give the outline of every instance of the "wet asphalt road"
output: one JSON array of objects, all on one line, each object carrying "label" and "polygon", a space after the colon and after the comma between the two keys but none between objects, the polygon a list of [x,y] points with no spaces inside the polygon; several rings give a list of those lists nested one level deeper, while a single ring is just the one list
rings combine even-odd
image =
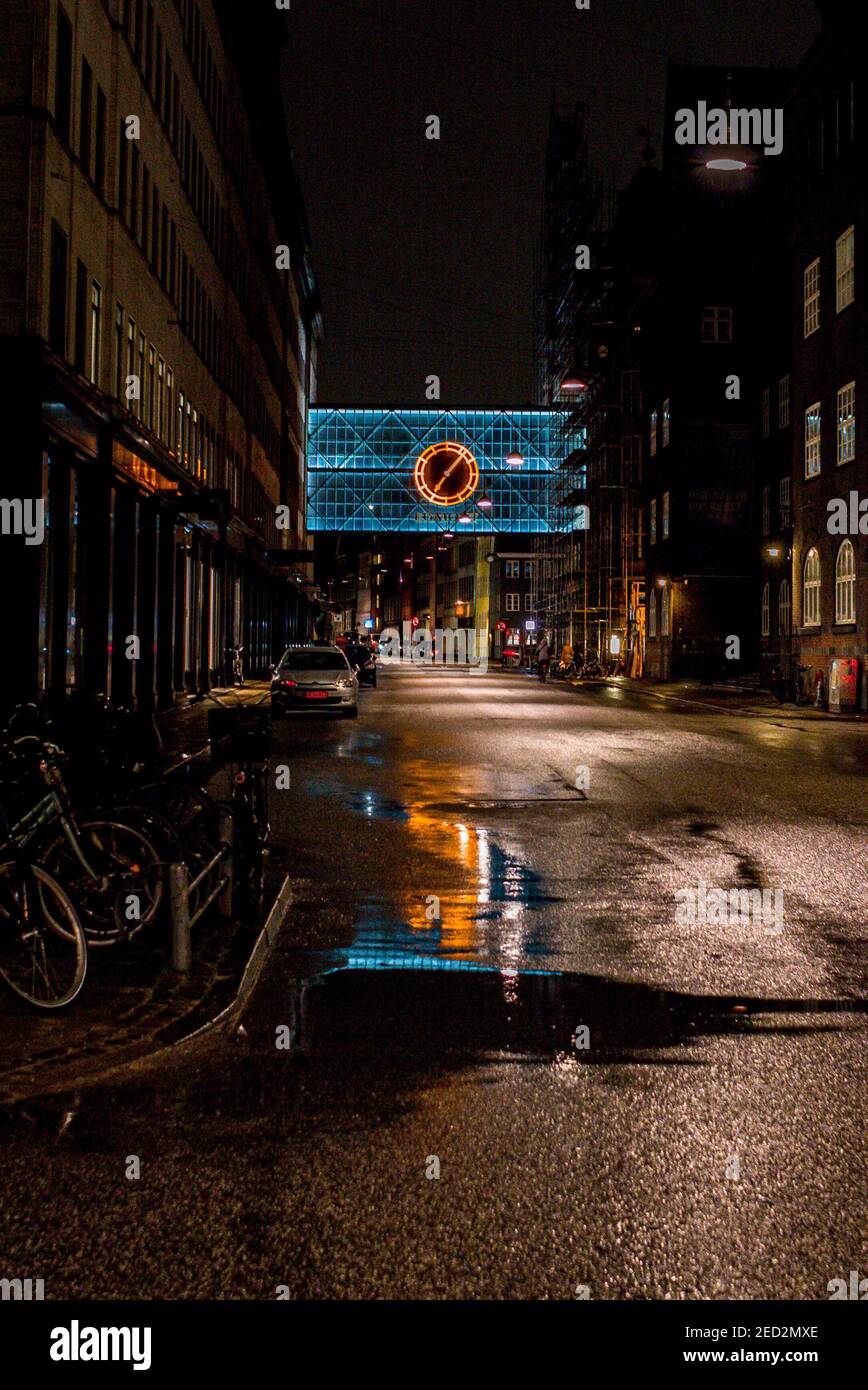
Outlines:
[{"label": "wet asphalt road", "polygon": [[[47,1297],[276,1297],[464,1297],[635,1298],[828,1298],[827,1282],[868,1267],[864,1152],[866,847],[864,792],[868,733],[858,725],[741,717],[673,706],[604,686],[578,694],[516,674],[386,671],[355,723],[280,723],[273,761],[290,769],[291,789],[275,793],[276,865],[294,878],[297,902],[239,1035],[145,1080],[87,1094],[63,1139],[55,1141],[51,1108],[9,1116],[0,1128],[1,1268],[45,1279]],[[782,891],[782,931],[754,922],[714,925],[676,921],[676,891],[700,884]],[[141,1161],[141,1178],[127,1179],[131,1155]]]}]

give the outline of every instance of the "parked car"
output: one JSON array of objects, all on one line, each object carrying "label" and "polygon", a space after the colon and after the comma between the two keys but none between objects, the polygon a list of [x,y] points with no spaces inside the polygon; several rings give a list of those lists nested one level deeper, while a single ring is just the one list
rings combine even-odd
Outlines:
[{"label": "parked car", "polygon": [[366,643],[356,643],[348,642],[343,649],[348,662],[357,675],[360,686],[376,688],[377,684],[377,660],[376,651]]},{"label": "parked car", "polygon": [[358,680],[344,654],[336,645],[309,645],[289,647],[274,671],[271,687],[271,706],[273,714],[332,712],[339,717],[356,718],[358,714]]}]

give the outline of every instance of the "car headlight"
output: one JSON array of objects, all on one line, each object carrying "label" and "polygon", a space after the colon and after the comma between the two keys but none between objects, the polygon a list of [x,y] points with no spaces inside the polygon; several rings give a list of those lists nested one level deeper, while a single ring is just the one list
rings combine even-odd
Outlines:
[{"label": "car headlight", "polygon": [[340,676],[336,683],[339,688],[346,689],[352,688],[354,681],[354,676]]}]

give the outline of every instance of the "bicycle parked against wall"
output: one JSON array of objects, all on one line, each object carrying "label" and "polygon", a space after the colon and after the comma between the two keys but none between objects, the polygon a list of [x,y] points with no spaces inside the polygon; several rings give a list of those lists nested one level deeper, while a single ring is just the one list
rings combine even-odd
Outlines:
[{"label": "bicycle parked against wall", "polygon": [[[21,707],[7,727],[6,742],[21,774],[17,780],[18,816],[9,825],[10,841],[20,849],[38,850],[38,860],[48,873],[59,881],[71,899],[91,945],[109,945],[128,938],[155,919],[162,896],[163,885],[159,855],[145,833],[108,814],[85,817],[79,816],[63,776],[61,749],[47,738],[43,721],[35,707]],[[51,918],[61,935],[69,933],[65,912]]]},{"label": "bicycle parked against wall", "polygon": [[5,807],[21,776],[20,761],[14,750],[5,745],[0,753],[0,772],[4,793],[0,819],[0,975],[13,993],[36,1008],[52,1011],[69,1005],[78,995],[85,980],[87,965],[87,943],[84,929],[67,891],[43,865],[30,855],[31,846],[41,829],[38,816],[28,824],[10,820]]}]

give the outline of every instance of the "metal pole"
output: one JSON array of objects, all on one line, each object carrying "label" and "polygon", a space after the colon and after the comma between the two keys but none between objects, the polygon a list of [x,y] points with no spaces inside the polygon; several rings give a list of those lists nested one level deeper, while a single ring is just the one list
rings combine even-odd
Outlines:
[{"label": "metal pole", "polygon": [[182,862],[170,864],[169,872],[170,906],[172,922],[173,967],[178,973],[189,974],[192,966],[191,930],[189,908],[189,883],[187,865]]},{"label": "metal pole", "polygon": [[225,885],[217,901],[220,916],[226,920],[231,920],[233,915],[233,872],[234,820],[231,806],[220,807],[218,839],[221,846],[226,847],[226,855],[220,869],[225,881]]}]

